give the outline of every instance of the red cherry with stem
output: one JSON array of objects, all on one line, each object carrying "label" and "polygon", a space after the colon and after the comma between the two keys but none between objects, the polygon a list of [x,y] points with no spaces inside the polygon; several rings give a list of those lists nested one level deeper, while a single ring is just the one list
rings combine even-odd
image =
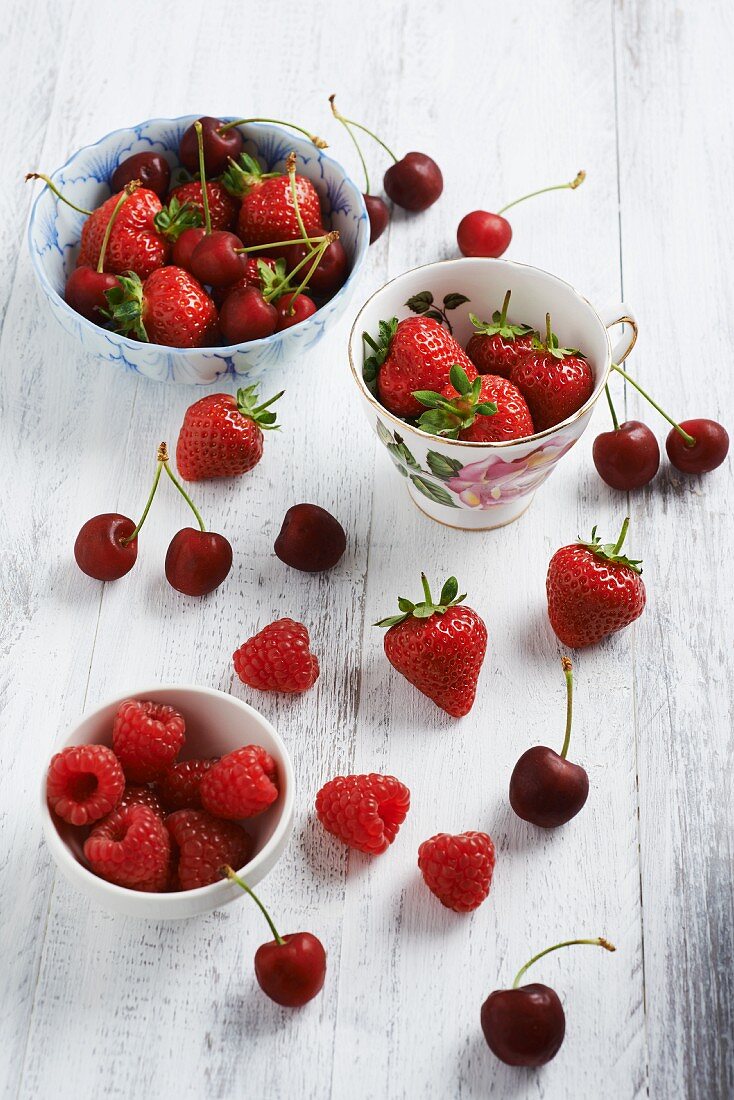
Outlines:
[{"label": "red cherry with stem", "polygon": [[384,173],[383,182],[385,191],[395,204],[412,212],[422,212],[436,202],[443,190],[443,178],[440,168],[432,158],[420,152],[411,152],[399,159],[388,149],[395,162]]},{"label": "red cherry with stem", "polygon": [[303,503],[290,507],[286,513],[279,533],[275,541],[274,550],[278,558],[286,564],[301,571],[318,572],[333,568],[341,558],[346,548],[346,534],[338,520],[326,510],[314,504]]},{"label": "red cherry with stem", "polygon": [[625,491],[642,487],[650,482],[659,469],[660,455],[658,443],[651,429],[641,421],[629,421],[619,424],[608,385],[605,390],[613,423],[613,430],[599,434],[593,444],[592,455],[595,466],[602,480],[612,488]]},{"label": "red cherry with stem", "polygon": [[571,660],[564,656],[562,662],[567,688],[567,711],[565,737],[560,755],[546,746],[535,746],[526,751],[515,764],[510,781],[509,796],[511,807],[519,817],[542,828],[555,828],[568,822],[582,809],[588,797],[589,787],[588,775],[582,767],[567,760],[572,721],[573,678]]},{"label": "red cherry with stem", "polygon": [[317,311],[317,307],[314,301],[306,294],[300,293],[296,297],[288,295],[278,301],[275,308],[278,315],[276,331],[281,331],[294,326],[314,315]]},{"label": "red cherry with stem", "polygon": [[224,301],[219,318],[219,325],[225,345],[233,345],[267,337],[274,333],[278,324],[278,314],[276,308],[263,298],[262,291],[252,285],[231,292]]},{"label": "red cherry with stem", "polygon": [[206,530],[202,517],[192,500],[170,468],[166,449],[163,468],[196,517],[199,529],[185,528],[178,531],[169,544],[165,561],[165,574],[170,585],[181,593],[191,596],[203,596],[213,591],[223,583],[230,571],[233,557],[231,545],[224,536]]},{"label": "red cherry with stem", "polygon": [[382,234],[386,228],[390,217],[389,209],[381,197],[370,194],[370,182],[368,168],[360,145],[352,129],[353,124],[338,111],[335,105],[335,95],[330,95],[329,100],[334,117],[342,123],[347,131],[357,151],[365,177],[365,191],[363,195],[370,223],[370,244],[374,243]]},{"label": "red cherry with stem", "polygon": [[[309,290],[321,294],[332,294],[340,288],[345,280],[349,265],[347,254],[339,239],[334,239],[327,245],[318,263],[315,267],[308,281]],[[288,268],[294,268],[305,258],[314,251],[309,244],[297,244],[292,246],[287,257]]]},{"label": "red cherry with stem", "polygon": [[128,517],[115,513],[101,514],[87,521],[80,530],[74,545],[74,555],[78,566],[87,575],[97,580],[108,581],[119,579],[131,570],[136,561],[138,547],[137,538],[148,514],[159,483],[163,461],[167,454],[164,443],[158,451],[156,472],[151,490],[140,520],[137,525]]},{"label": "red cherry with stem", "polygon": [[[236,159],[243,147],[243,137],[236,128],[223,129],[223,121],[206,115],[197,120],[201,128],[204,160],[207,173],[211,176],[218,176],[225,170],[230,159]],[[179,145],[179,158],[182,165],[192,172],[199,168],[199,154],[195,122],[185,130]]]},{"label": "red cherry with stem", "polygon": [[178,237],[172,246],[172,263],[176,266],[180,267],[187,271],[190,271],[191,258],[196,247],[207,236],[204,226],[187,228]]},{"label": "red cherry with stem", "polygon": [[510,224],[502,215],[510,208],[528,199],[553,190],[575,189],[585,180],[585,171],[580,171],[572,182],[544,188],[521,197],[503,207],[497,214],[481,210],[476,210],[462,217],[457,230],[457,240],[459,248],[464,256],[499,258],[506,250],[512,240],[512,229]]},{"label": "red cherry with stem", "polygon": [[575,945],[593,945],[614,953],[616,948],[602,937],[593,939],[576,939],[559,943],[542,951],[529,960],[516,975],[512,988],[492,992],[482,1005],[480,1017],[482,1030],[488,1046],[499,1059],[508,1065],[536,1067],[546,1064],[554,1058],[561,1046],[565,1035],[565,1015],[560,999],[553,989],[545,985],[535,983],[523,986],[518,984],[529,967],[547,954],[560,948]]},{"label": "red cherry with stem", "polygon": [[323,988],[326,971],[326,953],[320,940],[308,931],[281,936],[261,901],[243,879],[236,875],[229,866],[222,869],[227,877],[247,893],[259,907],[273,933],[274,939],[260,946],[256,952],[254,962],[256,978],[262,990],[271,1000],[285,1007],[301,1007],[314,998]]},{"label": "red cherry with stem", "polygon": [[138,179],[127,183],[123,189],[113,210],[104,232],[96,270],[87,266],[78,267],[71,274],[66,282],[64,296],[68,305],[81,315],[98,324],[103,323],[108,306],[106,292],[118,285],[117,276],[104,272],[104,263],[108,244],[114,223],[122,206],[140,185]]},{"label": "red cherry with stem", "polygon": [[678,423],[626,372],[616,364],[612,364],[612,368],[634,387],[671,425],[672,429],[666,440],[666,449],[670,462],[682,472],[693,474],[707,473],[717,468],[727,456],[729,447],[729,437],[725,428],[718,422],[703,418],[690,420]]},{"label": "red cherry with stem", "polygon": [[167,196],[170,180],[170,166],[166,160],[161,154],[150,151],[132,155],[121,162],[117,167],[110,180],[110,186],[113,192],[121,190],[129,183],[137,179],[143,187],[153,191],[162,200]]},{"label": "red cherry with stem", "polygon": [[189,260],[189,271],[203,284],[215,287],[227,286],[241,277],[243,269],[241,255],[235,250],[242,248],[242,242],[235,234],[222,230],[216,230],[203,236],[194,248]]}]

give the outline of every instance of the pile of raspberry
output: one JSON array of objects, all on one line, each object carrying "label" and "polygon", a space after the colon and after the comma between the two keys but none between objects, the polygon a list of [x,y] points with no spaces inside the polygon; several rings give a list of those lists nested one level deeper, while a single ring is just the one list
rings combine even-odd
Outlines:
[{"label": "pile of raspberry", "polygon": [[105,880],[125,888],[149,892],[187,891],[208,885],[220,879],[224,865],[241,870],[252,858],[253,840],[240,822],[264,812],[276,801],[279,791],[276,763],[261,745],[248,745],[220,757],[177,760],[185,744],[186,725],[183,716],[173,707],[147,700],[127,700],[118,707],[112,727],[112,747],[97,743],[69,747],[53,756],[48,769],[46,791],[50,811],[60,819],[87,832],[82,850],[89,869]]}]

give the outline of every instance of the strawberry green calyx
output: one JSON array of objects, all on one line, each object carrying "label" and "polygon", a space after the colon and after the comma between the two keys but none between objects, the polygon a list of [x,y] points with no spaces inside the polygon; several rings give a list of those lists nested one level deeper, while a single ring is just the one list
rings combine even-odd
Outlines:
[{"label": "strawberry green calyx", "polygon": [[451,577],[443,584],[438,603],[434,603],[426,575],[422,573],[421,578],[424,594],[424,601],[416,604],[402,597],[397,601],[402,614],[386,618],[375,623],[378,627],[389,628],[405,621],[410,618],[427,619],[436,614],[443,615],[449,607],[459,605],[465,599],[466,594],[457,595],[458,591],[458,583],[456,577]]},{"label": "strawberry green calyx", "polygon": [[264,172],[259,163],[255,158],[246,153],[242,152],[236,161],[230,159],[229,165],[220,178],[220,182],[229,193],[237,198],[241,198],[257,185],[268,179],[275,178],[284,173],[278,172]]},{"label": "strawberry green calyx", "polygon": [[641,565],[642,559],[631,559],[621,553],[621,549],[626,537],[631,517],[626,516],[616,543],[602,544],[600,539],[597,535],[597,525],[593,527],[590,541],[578,540],[578,544],[593,552],[598,557],[615,564],[626,566],[638,574],[642,573]]},{"label": "strawberry green calyx", "polygon": [[154,224],[157,231],[168,240],[174,243],[186,229],[200,227],[203,223],[202,213],[197,206],[190,202],[181,203],[179,199],[173,197],[168,204],[154,216]]},{"label": "strawberry green calyx", "polygon": [[517,337],[521,337],[529,334],[533,331],[532,326],[525,324],[512,325],[506,320],[512,291],[508,290],[504,299],[501,311],[494,311],[492,315],[492,322],[484,322],[478,319],[475,314],[470,313],[469,318],[477,333],[490,336],[499,335],[503,341],[513,342]]},{"label": "strawberry green calyx", "polygon": [[482,378],[479,376],[471,383],[464,369],[455,363],[451,368],[449,378],[452,385],[458,392],[458,397],[451,399],[436,391],[425,390],[413,391],[413,397],[428,408],[420,417],[417,425],[425,431],[448,438],[457,438],[461,430],[468,428],[475,422],[477,415],[491,416],[497,413],[497,405],[493,402],[483,401],[481,397]]},{"label": "strawberry green calyx", "polygon": [[245,388],[240,388],[237,392],[236,399],[238,410],[243,416],[251,420],[264,430],[279,430],[280,426],[276,423],[277,414],[268,408],[282,397],[285,391],[281,391],[263,403],[258,404],[258,390],[256,384]]},{"label": "strawberry green calyx", "polygon": [[367,344],[373,353],[365,357],[363,363],[363,380],[373,394],[376,389],[377,377],[380,368],[388,356],[392,340],[396,333],[398,325],[398,317],[394,317],[387,321],[381,320],[378,325],[378,339],[376,340],[365,330],[362,335],[363,344]]},{"label": "strawberry green calyx", "polygon": [[132,271],[125,275],[118,276],[118,285],[104,292],[109,308],[103,313],[111,323],[114,331],[137,339],[144,342],[150,342],[142,319],[143,301],[143,283],[139,276]]},{"label": "strawberry green calyx", "polygon": [[560,360],[570,356],[574,356],[582,359],[586,357],[577,349],[560,347],[558,341],[556,334],[552,331],[551,321],[551,317],[549,313],[546,314],[546,338],[543,342],[538,335],[533,340],[533,346],[535,350],[543,351]]}]

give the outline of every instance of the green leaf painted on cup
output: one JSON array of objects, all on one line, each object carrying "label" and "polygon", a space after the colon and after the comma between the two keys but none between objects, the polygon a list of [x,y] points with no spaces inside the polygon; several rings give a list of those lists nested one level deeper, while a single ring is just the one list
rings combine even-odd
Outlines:
[{"label": "green leaf painted on cup", "polygon": [[410,480],[418,491],[428,499],[435,503],[454,508],[458,507],[449,494],[442,486],[425,478],[415,475],[411,475]]}]

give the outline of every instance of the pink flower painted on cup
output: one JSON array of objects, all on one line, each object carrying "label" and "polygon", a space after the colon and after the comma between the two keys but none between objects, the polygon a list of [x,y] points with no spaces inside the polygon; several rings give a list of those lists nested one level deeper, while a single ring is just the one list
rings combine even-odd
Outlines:
[{"label": "pink flower painted on cup", "polygon": [[553,440],[522,457],[507,461],[494,456],[463,466],[457,474],[445,482],[447,488],[458,496],[464,505],[470,508],[484,509],[503,504],[533,491],[544,481],[560,458],[574,445],[576,439],[557,437]]}]

